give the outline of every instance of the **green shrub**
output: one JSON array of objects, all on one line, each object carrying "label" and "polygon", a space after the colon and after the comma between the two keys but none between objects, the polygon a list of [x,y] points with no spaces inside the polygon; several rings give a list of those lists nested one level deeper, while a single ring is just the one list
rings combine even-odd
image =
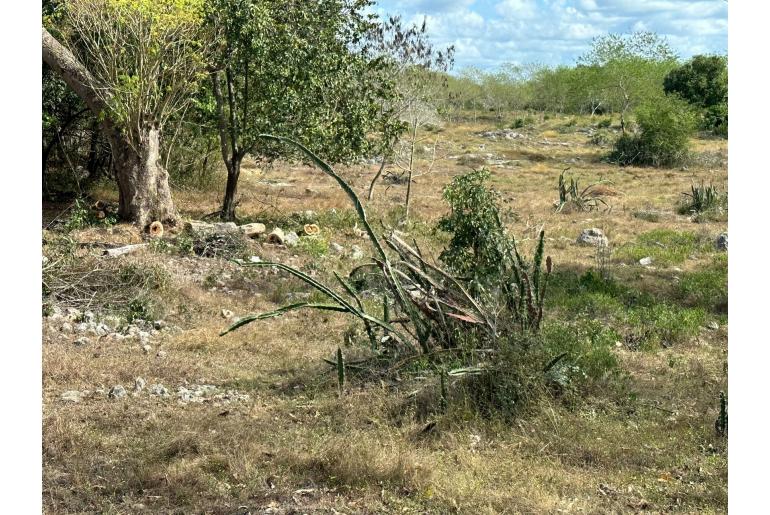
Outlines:
[{"label": "green shrub", "polygon": [[622,165],[638,165],[669,166],[683,162],[689,154],[689,138],[695,127],[695,116],[687,103],[673,96],[665,96],[646,103],[638,107],[635,113],[639,133],[622,135],[616,142],[614,151],[610,154],[610,159]]},{"label": "green shrub", "polygon": [[[113,212],[98,211],[92,208],[86,199],[82,198],[76,198],[71,208],[68,216],[63,227],[68,231],[82,229],[93,226],[102,227],[108,227],[117,223],[117,213]],[[97,214],[101,212],[104,216],[100,218]]]},{"label": "green shrub", "polygon": [[499,273],[506,249],[507,239],[500,224],[499,194],[485,186],[485,181],[489,179],[491,173],[484,168],[457,177],[445,188],[443,196],[450,206],[451,212],[440,219],[437,225],[438,229],[450,234],[450,242],[438,258],[450,268],[462,276],[471,277],[472,281],[479,282]]},{"label": "green shrub", "polygon": [[702,128],[711,132],[715,135],[727,138],[728,136],[728,107],[726,103],[722,103],[706,108],[703,113],[702,124]]},{"label": "green shrub", "polygon": [[305,237],[301,237],[297,243],[297,249],[316,259],[321,257],[327,254],[329,249],[329,244],[327,240],[320,236],[309,236]]},{"label": "green shrub", "polygon": [[610,118],[606,118],[601,120],[597,123],[596,127],[600,129],[605,129],[610,128],[612,123],[612,119]]},{"label": "green shrub", "polygon": [[610,181],[600,180],[580,190],[578,180],[573,177],[569,177],[569,183],[565,179],[566,169],[559,175],[558,186],[558,192],[559,198],[556,205],[556,212],[591,211],[598,208],[599,204],[603,204],[605,207],[609,208],[608,204],[601,195],[597,193],[596,187]]},{"label": "green shrub", "polygon": [[698,186],[692,184],[690,192],[683,193],[685,199],[680,204],[678,210],[680,214],[699,214],[716,211],[725,211],[727,207],[727,193],[723,193],[711,183],[708,187],[702,183]]}]

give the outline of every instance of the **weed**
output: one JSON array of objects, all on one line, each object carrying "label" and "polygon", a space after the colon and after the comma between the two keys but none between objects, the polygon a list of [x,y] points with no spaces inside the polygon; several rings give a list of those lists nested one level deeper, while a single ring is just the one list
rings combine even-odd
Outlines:
[{"label": "weed", "polygon": [[607,203],[597,190],[597,186],[608,183],[610,181],[600,180],[591,184],[581,190],[579,188],[578,180],[573,177],[569,177],[569,184],[565,179],[565,173],[570,169],[566,169],[559,175],[558,188],[559,199],[556,204],[556,213],[573,210],[580,211],[590,211],[594,209],[598,209],[599,203],[609,208]]},{"label": "weed", "polygon": [[630,325],[632,335],[642,334],[641,348],[653,349],[659,346],[668,347],[675,344],[683,342],[697,334],[705,319],[705,314],[703,310],[696,308],[680,308],[663,303],[659,303],[649,307],[643,307],[630,310],[626,322]]},{"label": "weed", "polygon": [[728,302],[727,273],[727,255],[718,255],[713,258],[712,263],[704,269],[683,274],[676,286],[676,295],[686,306],[697,307],[720,314],[726,314]]},{"label": "weed", "polygon": [[709,213],[723,215],[727,208],[727,193],[722,193],[712,184],[705,186],[702,182],[699,186],[691,185],[691,191],[682,194],[685,198],[680,204],[678,210],[680,214],[691,214],[702,215]]},{"label": "weed", "polygon": [[99,203],[89,206],[88,202],[82,198],[76,198],[72,206],[68,217],[64,225],[65,230],[69,231],[73,230],[82,229],[92,226],[97,226],[108,227],[117,223],[117,212],[106,212],[106,206],[98,205]]},{"label": "weed", "polygon": [[297,243],[297,249],[316,259],[320,258],[327,254],[329,250],[329,243],[325,238],[318,236],[309,236],[300,238]]}]

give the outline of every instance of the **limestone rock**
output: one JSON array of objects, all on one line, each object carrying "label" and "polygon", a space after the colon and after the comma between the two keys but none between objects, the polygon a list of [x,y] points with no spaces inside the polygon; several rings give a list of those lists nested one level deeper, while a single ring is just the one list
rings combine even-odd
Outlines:
[{"label": "limestone rock", "polygon": [[603,231],[597,228],[590,228],[583,230],[577,239],[577,243],[581,245],[596,246],[607,246],[609,243],[608,238],[604,235]]}]

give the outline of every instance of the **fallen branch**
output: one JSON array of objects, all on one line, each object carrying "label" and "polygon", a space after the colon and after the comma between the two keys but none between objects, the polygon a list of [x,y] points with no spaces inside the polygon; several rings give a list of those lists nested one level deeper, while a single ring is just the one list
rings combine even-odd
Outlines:
[{"label": "fallen branch", "polygon": [[147,246],[149,244],[143,243],[141,244],[134,244],[116,248],[112,249],[105,249],[102,255],[109,257],[116,257],[127,254],[132,253],[141,249]]}]

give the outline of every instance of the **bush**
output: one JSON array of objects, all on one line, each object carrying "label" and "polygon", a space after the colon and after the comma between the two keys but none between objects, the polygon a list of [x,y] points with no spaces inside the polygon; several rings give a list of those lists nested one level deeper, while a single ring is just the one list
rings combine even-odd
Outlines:
[{"label": "bush", "polygon": [[706,108],[703,113],[702,128],[711,132],[715,135],[727,138],[728,134],[728,107],[726,103],[722,103]]},{"label": "bush", "polygon": [[438,258],[457,274],[471,278],[471,282],[483,282],[500,273],[500,265],[503,261],[507,240],[500,223],[499,194],[487,188],[484,183],[490,176],[490,172],[484,168],[457,177],[445,188],[443,196],[450,206],[451,212],[439,220],[437,228],[450,234],[451,240]]},{"label": "bush", "polygon": [[690,193],[683,193],[685,199],[680,205],[678,210],[680,214],[702,214],[712,212],[724,212],[727,208],[727,194],[720,192],[717,188],[712,185],[706,186],[702,183],[698,186],[692,184]]},{"label": "bush", "polygon": [[638,165],[669,166],[679,164],[685,160],[689,151],[689,138],[695,127],[695,117],[690,107],[683,101],[675,97],[665,96],[643,104],[636,111],[636,122],[639,129],[637,134],[623,134],[617,141],[610,159],[622,165]]}]

